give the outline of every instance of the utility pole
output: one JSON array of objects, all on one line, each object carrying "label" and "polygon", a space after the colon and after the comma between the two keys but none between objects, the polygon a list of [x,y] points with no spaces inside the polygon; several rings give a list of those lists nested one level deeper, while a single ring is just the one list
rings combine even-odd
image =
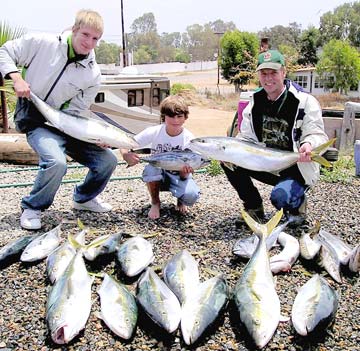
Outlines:
[{"label": "utility pole", "polygon": [[123,63],[123,67],[125,67],[127,66],[126,53],[125,38],[124,23],[123,6],[123,0],[121,0],[121,15],[122,33],[122,47]]},{"label": "utility pole", "polygon": [[220,67],[219,63],[220,55],[220,39],[224,32],[214,32],[218,37],[218,44],[217,61],[217,90],[219,95],[220,93],[219,85],[220,81]]}]

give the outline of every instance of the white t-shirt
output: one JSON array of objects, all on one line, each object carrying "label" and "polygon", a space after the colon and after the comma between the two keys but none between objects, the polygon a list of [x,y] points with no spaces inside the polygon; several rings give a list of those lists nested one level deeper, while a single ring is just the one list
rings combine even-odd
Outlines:
[{"label": "white t-shirt", "polygon": [[170,151],[175,150],[183,150],[187,148],[190,141],[194,136],[191,132],[184,128],[183,129],[182,133],[176,136],[171,136],[166,133],[166,124],[160,124],[160,125],[149,127],[144,130],[138,134],[134,137],[142,149],[143,148],[148,146],[153,149],[153,153],[157,153]]}]

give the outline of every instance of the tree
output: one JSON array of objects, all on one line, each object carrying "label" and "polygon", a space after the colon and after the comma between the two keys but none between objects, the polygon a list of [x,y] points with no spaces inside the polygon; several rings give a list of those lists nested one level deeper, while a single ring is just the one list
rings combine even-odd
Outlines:
[{"label": "tree", "polygon": [[322,79],[325,79],[329,74],[334,76],[334,88],[341,93],[347,94],[347,93],[351,86],[357,86],[360,79],[360,55],[356,48],[350,46],[350,42],[332,39],[329,43],[324,46],[319,62],[316,66],[316,70]]},{"label": "tree", "polygon": [[[12,40],[20,37],[26,33],[25,29],[21,27],[12,27],[7,23],[1,20],[0,25],[0,47],[9,40]],[[5,86],[0,86],[0,90],[7,94],[7,104],[8,110],[11,114],[15,109],[16,101],[17,99],[13,89],[12,88],[13,84],[11,80],[5,80]],[[0,110],[0,118],[3,119],[2,112],[2,107]]]},{"label": "tree", "polygon": [[157,27],[154,15],[153,13],[145,13],[144,15],[134,20],[131,26],[131,32],[128,36],[128,49],[135,51],[134,55],[136,58],[136,51],[142,47],[147,47],[146,52],[151,55],[149,63],[153,62],[157,62],[158,55],[158,51],[160,46],[160,38],[157,32]]},{"label": "tree", "polygon": [[108,64],[112,63],[119,64],[120,60],[120,54],[121,50],[119,46],[115,44],[111,43],[106,43],[105,41],[101,40],[99,46],[95,48],[96,59],[97,63],[102,64]]},{"label": "tree", "polygon": [[318,61],[317,52],[317,48],[319,47],[320,39],[320,33],[318,29],[312,26],[310,27],[301,34],[300,41],[300,46],[298,63],[303,66],[315,66]]},{"label": "tree", "polygon": [[291,46],[298,48],[300,40],[301,30],[301,25],[293,22],[287,27],[280,25],[275,26],[271,28],[265,28],[261,31],[258,34],[260,38],[266,37],[269,38],[270,45],[272,49],[279,49],[280,44],[284,45]]},{"label": "tree", "polygon": [[259,40],[256,34],[235,30],[235,31],[225,33],[221,40],[221,51],[219,61],[223,77],[227,80],[235,85],[235,91],[239,91],[242,86],[248,83],[253,76],[255,71],[259,49]]},{"label": "tree", "polygon": [[353,3],[346,3],[343,5],[336,7],[333,12],[330,11],[321,16],[320,21],[320,27],[321,43],[328,43],[331,39],[344,40],[348,40],[352,45],[356,47],[360,47],[360,39],[359,35],[360,27],[360,2],[355,2]]}]

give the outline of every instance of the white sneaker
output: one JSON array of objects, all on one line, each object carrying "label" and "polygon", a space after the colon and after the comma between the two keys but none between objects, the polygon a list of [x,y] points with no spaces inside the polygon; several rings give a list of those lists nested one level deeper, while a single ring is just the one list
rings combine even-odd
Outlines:
[{"label": "white sneaker", "polygon": [[112,206],[108,203],[102,201],[99,197],[96,197],[84,203],[73,202],[73,208],[79,210],[83,210],[95,212],[107,212],[112,210]]},{"label": "white sneaker", "polygon": [[40,221],[41,214],[41,210],[24,209],[20,219],[20,223],[22,228],[30,230],[36,230],[41,228],[41,219]]}]

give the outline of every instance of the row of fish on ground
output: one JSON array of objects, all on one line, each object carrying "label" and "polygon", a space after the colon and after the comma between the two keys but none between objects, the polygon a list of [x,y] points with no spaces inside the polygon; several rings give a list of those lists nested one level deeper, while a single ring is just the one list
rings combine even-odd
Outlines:
[{"label": "row of fish on ground", "polygon": [[[291,222],[291,218],[275,228],[271,234],[266,238],[266,245],[268,250],[278,245],[283,248],[280,252],[270,257],[270,267],[273,274],[290,271],[292,266],[298,260],[299,256],[308,261],[313,260],[317,261],[329,274],[337,283],[342,283],[341,271],[343,267],[347,267],[349,271],[355,273],[360,271],[360,246],[359,244],[353,248],[338,237],[322,228],[318,221],[310,232],[304,232],[299,239],[289,234],[284,231]],[[241,238],[235,242],[232,252],[236,255],[246,259],[250,258],[253,254],[260,239],[254,234],[251,236]]]},{"label": "row of fish on ground", "polygon": [[[275,237],[282,232],[283,225],[277,226],[282,214],[281,211],[265,225],[258,224],[245,213],[243,215],[252,230],[259,239],[248,263],[231,294],[225,279],[221,274],[200,283],[198,264],[188,251],[184,250],[173,256],[163,268],[163,281],[150,266],[154,258],[152,247],[149,241],[140,236],[136,236],[121,243],[122,235],[117,234],[101,236],[85,246],[85,235],[88,229],[84,228],[74,237],[68,236],[69,240],[61,244],[60,226],[44,234],[23,237],[4,246],[0,251],[0,262],[15,254],[20,254],[20,261],[31,262],[46,258],[46,269],[49,280],[52,284],[48,296],[46,318],[52,339],[56,344],[65,344],[72,340],[85,326],[91,310],[91,288],[94,278],[87,271],[84,259],[92,261],[101,255],[115,252],[123,272],[129,277],[135,277],[143,272],[138,280],[136,297],[127,287],[106,274],[98,291],[100,298],[101,317],[107,326],[117,335],[124,339],[130,339],[136,327],[138,312],[137,302],[150,317],[154,321],[168,332],[173,333],[180,326],[183,339],[186,344],[192,344],[197,341],[207,328],[217,318],[228,302],[229,297],[233,298],[238,309],[240,318],[257,346],[261,348],[267,344],[275,331],[280,320],[280,302],[276,292],[270,265],[266,240],[269,235]],[[336,294],[323,277],[316,275],[299,290],[294,302],[291,316],[294,327],[299,334],[305,335],[313,331],[320,322],[326,327],[333,319],[339,302]]]}]

